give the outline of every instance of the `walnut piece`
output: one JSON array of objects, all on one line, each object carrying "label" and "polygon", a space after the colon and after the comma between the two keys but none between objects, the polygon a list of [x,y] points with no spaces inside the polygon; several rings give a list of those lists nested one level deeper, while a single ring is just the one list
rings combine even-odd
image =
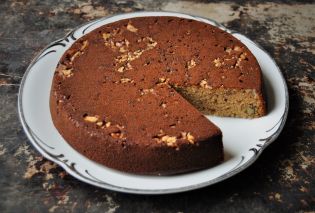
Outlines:
[{"label": "walnut piece", "polygon": [[115,133],[110,133],[110,136],[115,139],[126,139],[126,137],[124,133],[120,132],[113,132]]},{"label": "walnut piece", "polygon": [[100,116],[90,116],[86,115],[88,116],[84,116],[84,119],[85,121],[94,123],[98,121],[99,117]]},{"label": "walnut piece", "polygon": [[182,139],[188,140],[190,143],[194,144],[195,143],[194,139],[195,139],[193,135],[189,132],[188,133],[186,132],[181,132]]},{"label": "walnut piece", "polygon": [[140,57],[144,51],[145,50],[137,50],[133,52],[129,52],[125,54],[121,55],[117,57],[116,57],[115,61],[119,63],[128,62],[126,61],[130,62]]},{"label": "walnut piece", "polygon": [[105,41],[107,41],[111,36],[111,34],[109,33],[103,33],[102,36]]},{"label": "walnut piece", "polygon": [[158,43],[151,38],[152,37],[147,37],[148,42],[149,41],[147,45],[147,50],[153,49],[157,44]]},{"label": "walnut piece", "polygon": [[239,58],[243,60],[247,58],[246,57],[247,53],[242,53]]},{"label": "walnut piece", "polygon": [[154,89],[152,88],[148,89],[144,89],[140,90],[140,94],[143,95],[145,95],[149,93],[154,93]]},{"label": "walnut piece", "polygon": [[84,41],[83,41],[82,45],[80,49],[81,50],[79,50],[73,54],[72,55],[70,58],[70,63],[72,63],[75,59],[76,58],[81,55],[85,53],[84,52],[83,50],[87,48],[88,44],[88,41],[86,40]]},{"label": "walnut piece", "polygon": [[126,52],[130,43],[127,39],[119,40],[121,41],[116,41],[114,40],[114,36],[119,32],[115,31],[111,34],[112,33],[103,33],[102,36],[104,40],[104,45],[109,47],[114,50],[116,50],[118,49],[120,53]]},{"label": "walnut piece", "polygon": [[177,140],[175,136],[170,136],[166,135],[162,137],[161,140],[167,144],[169,146],[175,146],[176,144],[176,140]]},{"label": "walnut piece", "polygon": [[127,49],[124,47],[120,47],[119,50],[119,52],[123,53],[127,52]]},{"label": "walnut piece", "polygon": [[235,46],[234,49],[234,51],[241,51],[242,50],[241,47],[237,46]]},{"label": "walnut piece", "polygon": [[88,41],[86,40],[84,41],[83,42],[83,43],[80,49],[82,52],[88,45]]},{"label": "walnut piece", "polygon": [[237,60],[236,65],[235,63],[235,67],[239,67],[241,65],[241,61],[245,60],[246,58],[247,53],[246,55],[246,53],[242,53]]},{"label": "walnut piece", "polygon": [[168,78],[162,77],[160,78],[159,78],[157,83],[155,84],[157,85],[161,85],[168,84],[170,79]]},{"label": "walnut piece", "polygon": [[123,125],[116,124],[115,126],[119,129],[121,130],[125,128]]},{"label": "walnut piece", "polygon": [[75,55],[74,53],[70,59],[71,62],[75,60],[74,59],[82,54],[79,50],[78,52],[75,52]]},{"label": "walnut piece", "polygon": [[191,69],[195,67],[196,66],[196,62],[192,59],[189,61],[188,61],[186,65],[188,69]]},{"label": "walnut piece", "polygon": [[232,50],[230,47],[228,47],[225,49],[225,53],[226,52],[230,54]]},{"label": "walnut piece", "polygon": [[159,78],[159,83],[165,83],[166,82],[166,78],[162,77],[163,78]]},{"label": "walnut piece", "polygon": [[73,71],[72,73],[73,69],[71,68],[69,69],[61,69],[59,72],[60,74],[66,77],[71,77],[73,75]]},{"label": "walnut piece", "polygon": [[102,125],[103,127],[104,122],[103,121],[100,121],[96,122],[96,125],[101,127]]},{"label": "walnut piece", "polygon": [[121,81],[119,82],[124,83],[133,83],[134,81],[128,78],[123,78],[119,80]]},{"label": "walnut piece", "polygon": [[121,73],[124,71],[125,67],[120,67],[116,70]]},{"label": "walnut piece", "polygon": [[160,128],[158,135],[160,137],[164,136],[165,134],[165,132],[161,129]]},{"label": "walnut piece", "polygon": [[128,22],[127,29],[128,30],[135,33],[139,30],[131,24],[129,23]]},{"label": "walnut piece", "polygon": [[126,70],[131,70],[132,68],[131,64],[129,63],[130,62],[126,63],[122,66],[117,69],[118,72],[122,73]]},{"label": "walnut piece", "polygon": [[125,72],[123,71],[132,69],[132,67],[130,63],[131,62],[137,59],[146,51],[153,49],[157,44],[158,43],[151,38],[152,37],[147,37],[143,39],[140,40],[143,41],[147,41],[147,47],[143,49],[139,49],[135,51],[131,52],[128,52],[129,41],[125,39],[124,42],[120,43],[117,43],[116,41],[115,47],[114,49],[118,47],[119,48],[119,52],[123,53],[115,58],[116,66],[120,66],[117,71],[120,72]]},{"label": "walnut piece", "polygon": [[213,61],[215,65],[215,67],[219,67],[223,64],[222,63],[219,58],[217,58]]},{"label": "walnut piece", "polygon": [[203,79],[199,84],[202,88],[209,89],[211,89],[210,85],[209,87],[207,80],[206,82],[206,79]]},{"label": "walnut piece", "polygon": [[[162,142],[166,143],[167,146],[176,147],[178,148],[177,141],[177,139],[182,139],[186,140],[190,143],[193,144],[195,143],[195,139],[193,135],[189,132],[181,132],[181,137],[177,138],[179,137],[174,136],[166,135],[163,130],[160,130],[159,134],[156,135],[158,136],[154,136],[154,139],[156,139],[158,143],[162,143]],[[177,126],[174,124],[170,126],[173,127]]]}]

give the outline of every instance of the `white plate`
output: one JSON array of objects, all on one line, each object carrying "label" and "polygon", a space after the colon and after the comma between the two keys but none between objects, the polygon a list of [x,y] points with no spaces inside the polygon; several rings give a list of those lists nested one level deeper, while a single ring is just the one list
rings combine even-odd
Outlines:
[{"label": "white plate", "polygon": [[[226,179],[240,172],[253,163],[267,146],[276,139],[284,126],[288,111],[288,92],[286,84],[281,72],[273,59],[259,46],[243,35],[231,31],[214,21],[207,19],[184,14],[169,12],[138,12],[107,17],[88,23],[74,30],[64,38],[52,43],[41,52],[30,64],[22,80],[18,100],[18,106],[20,119],[27,136],[35,148],[45,157],[61,166],[70,174],[81,181],[100,187],[117,191],[141,194],[162,194],[186,191],[210,185]],[[268,105],[268,112],[267,116],[255,119],[243,119],[208,116],[210,120],[219,126],[223,132],[223,140],[225,152],[225,161],[219,165],[208,169],[174,176],[145,176],[123,173],[98,164],[86,158],[71,148],[54,127],[49,110],[49,98],[53,75],[56,66],[63,53],[79,38],[100,26],[123,19],[144,16],[172,16],[192,19],[214,25],[230,33],[244,43],[256,57],[262,69],[266,90]]]}]

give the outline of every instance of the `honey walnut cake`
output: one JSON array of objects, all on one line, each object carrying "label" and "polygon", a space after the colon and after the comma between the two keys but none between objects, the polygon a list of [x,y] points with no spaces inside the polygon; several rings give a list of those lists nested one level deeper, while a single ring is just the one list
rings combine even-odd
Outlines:
[{"label": "honey walnut cake", "polygon": [[264,99],[262,93],[262,76],[260,68],[255,58],[245,45],[229,34],[211,25],[193,20],[173,17],[143,17],[123,20],[105,25],[78,39],[65,53],[59,62],[54,75],[50,100],[50,109],[54,124],[66,141],[76,150],[90,159],[111,168],[138,174],[175,174],[210,167],[223,161],[223,153],[222,134],[219,128],[209,121],[202,113],[223,116],[250,118],[263,116],[266,112]]}]

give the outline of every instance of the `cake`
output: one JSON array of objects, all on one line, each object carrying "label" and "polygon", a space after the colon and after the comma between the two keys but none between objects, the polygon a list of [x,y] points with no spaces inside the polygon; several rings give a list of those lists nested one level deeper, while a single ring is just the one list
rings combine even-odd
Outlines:
[{"label": "cake", "polygon": [[207,119],[203,114],[247,118],[255,118],[265,115],[266,111],[262,88],[262,76],[260,68],[255,58],[248,48],[237,39],[224,31],[211,25],[193,20],[174,17],[141,17],[122,20],[99,27],[76,41],[64,54],[57,65],[53,80],[50,99],[50,107],[53,123],[61,135],[73,148],[86,157],[107,167],[129,173],[152,175],[169,175],[212,167],[223,161],[222,133],[218,127]]}]

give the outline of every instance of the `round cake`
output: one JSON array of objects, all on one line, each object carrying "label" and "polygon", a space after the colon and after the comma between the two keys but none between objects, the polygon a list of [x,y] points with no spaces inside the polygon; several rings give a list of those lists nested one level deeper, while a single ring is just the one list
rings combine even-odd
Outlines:
[{"label": "round cake", "polygon": [[65,140],[77,151],[88,158],[108,167],[126,172],[154,175],[166,175],[186,172],[211,167],[223,161],[223,153],[222,134],[219,128],[209,121],[203,114],[249,118],[264,116],[266,111],[262,90],[262,77],[260,68],[255,58],[245,45],[229,34],[214,26],[193,20],[174,17],[139,17],[110,23],[94,30],[76,41],[65,53],[60,60],[53,79],[50,101],[50,107],[53,123]]}]

